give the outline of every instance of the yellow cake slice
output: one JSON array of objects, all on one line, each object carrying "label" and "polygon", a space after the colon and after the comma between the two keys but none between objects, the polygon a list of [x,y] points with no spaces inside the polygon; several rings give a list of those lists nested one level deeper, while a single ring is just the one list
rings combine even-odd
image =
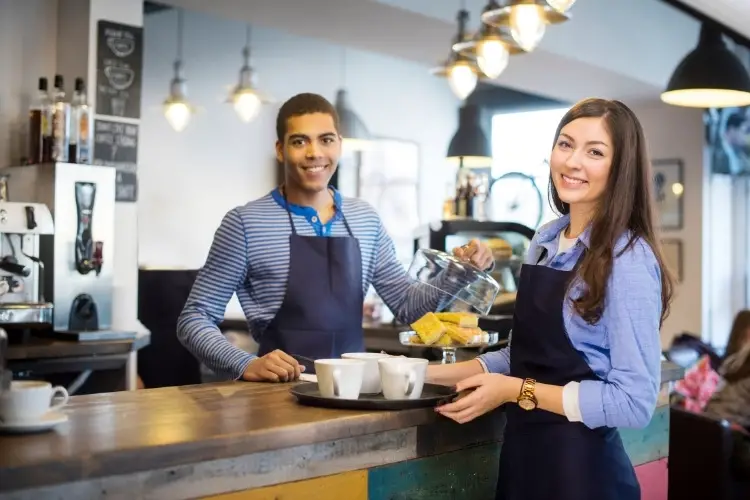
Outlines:
[{"label": "yellow cake slice", "polygon": [[437,346],[450,346],[454,343],[452,338],[447,332],[442,335],[441,336],[434,345]]},{"label": "yellow cake slice", "polygon": [[463,327],[478,327],[478,316],[467,312],[442,312],[434,314],[441,321],[454,324]]},{"label": "yellow cake slice", "polygon": [[474,337],[482,334],[483,332],[479,327],[463,327],[450,323],[446,323],[446,336],[449,336],[456,344],[466,344],[471,342]]},{"label": "yellow cake slice", "polygon": [[411,324],[411,327],[420,338],[424,344],[429,345],[434,344],[446,330],[446,326],[438,319],[434,313],[429,312],[415,322]]}]

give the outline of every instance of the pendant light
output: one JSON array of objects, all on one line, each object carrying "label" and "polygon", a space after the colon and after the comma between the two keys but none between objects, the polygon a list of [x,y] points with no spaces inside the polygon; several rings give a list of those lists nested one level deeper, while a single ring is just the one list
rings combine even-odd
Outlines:
[{"label": "pendant light", "polygon": [[482,22],[495,26],[508,26],[513,38],[520,47],[528,52],[533,51],[541,41],[545,33],[547,24],[557,24],[569,20],[569,14],[557,10],[548,4],[547,0],[506,0],[500,8],[483,12],[481,18]]},{"label": "pendant light", "polygon": [[346,63],[346,49],[344,48],[342,54],[342,88],[337,91],[335,103],[335,107],[339,120],[339,131],[343,139],[342,146],[349,151],[360,151],[369,149],[372,142],[372,137],[367,127],[358,115],[354,112],[349,100],[348,93],[345,89]]},{"label": "pendant light", "polygon": [[557,11],[563,13],[568,11],[572,7],[576,0],[546,0],[548,5],[549,5]]},{"label": "pendant light", "polygon": [[750,77],[746,68],[735,54],[731,52],[724,42],[721,31],[708,23],[704,23],[701,28],[698,44],[679,64],[672,74],[666,89],[661,95],[661,100],[667,104],[686,107],[707,108],[740,107],[750,105]]},{"label": "pendant light", "polygon": [[459,110],[459,121],[458,128],[448,147],[447,158],[449,162],[462,168],[478,168],[490,166],[492,161],[491,146],[481,125],[481,109],[476,105],[466,105],[462,106]]},{"label": "pendant light", "polygon": [[[514,42],[508,27],[500,27],[482,23],[480,28],[474,37],[466,41],[456,43],[452,46],[454,51],[476,59],[478,65],[483,74],[490,79],[497,79],[507,67],[510,55],[526,52]],[[490,0],[483,10],[483,12],[495,10],[500,7],[496,0]]]},{"label": "pendant light", "polygon": [[177,9],[177,34],[178,42],[177,55],[174,65],[174,76],[170,84],[170,94],[164,102],[164,113],[167,120],[170,125],[175,131],[180,132],[184,130],[188,125],[194,110],[187,99],[187,82],[184,76],[184,71],[182,59],[183,33],[183,13],[182,9]]},{"label": "pendant light", "polygon": [[[463,101],[475,90],[479,77],[479,70],[475,60],[463,53],[452,51],[450,56],[443,65],[430,70],[431,74],[448,79],[449,86],[456,97]],[[466,25],[468,21],[469,14],[467,10],[461,9],[458,14],[457,18],[458,24],[458,32],[454,40],[454,44],[468,41],[469,38],[466,33]]]},{"label": "pendant light", "polygon": [[228,99],[232,103],[236,113],[243,122],[248,123],[252,121],[258,114],[263,104],[269,102],[260,93],[257,89],[257,75],[250,65],[250,60],[251,52],[250,45],[251,29],[249,24],[246,28],[246,42],[242,52],[244,63],[240,71],[239,82]]}]

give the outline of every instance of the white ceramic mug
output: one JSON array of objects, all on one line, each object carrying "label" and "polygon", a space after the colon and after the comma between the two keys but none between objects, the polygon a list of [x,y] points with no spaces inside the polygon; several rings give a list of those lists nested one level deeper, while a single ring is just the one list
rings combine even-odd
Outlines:
[{"label": "white ceramic mug", "polygon": [[424,384],[428,363],[427,359],[399,357],[391,357],[378,360],[381,379],[382,390],[385,398],[390,400],[405,399],[418,399],[421,395]]},{"label": "white ceramic mug", "polygon": [[315,361],[315,370],[317,377],[318,387],[320,392],[323,397],[331,398],[350,399],[358,399],[361,389],[365,366],[365,361],[352,359],[321,359]]},{"label": "white ceramic mug", "polygon": [[389,354],[379,353],[359,352],[361,353],[347,353],[340,355],[344,359],[356,359],[364,361],[365,365],[361,391],[362,394],[379,394],[381,391],[381,377],[378,362],[377,360],[391,357]]},{"label": "white ceramic mug", "polygon": [[[9,389],[0,394],[0,420],[7,423],[14,422],[37,421],[50,411],[58,410],[67,404],[69,397],[67,390],[60,386],[52,386],[49,382],[37,381],[12,381]],[[52,401],[56,395],[62,399],[52,405]]]}]

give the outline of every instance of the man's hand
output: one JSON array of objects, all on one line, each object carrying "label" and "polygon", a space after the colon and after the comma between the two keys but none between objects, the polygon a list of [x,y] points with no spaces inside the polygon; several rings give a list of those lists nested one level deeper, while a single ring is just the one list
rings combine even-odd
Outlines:
[{"label": "man's hand", "polygon": [[492,252],[486,244],[480,243],[478,239],[473,239],[467,244],[453,249],[453,255],[462,260],[470,262],[481,270],[486,270],[490,268],[494,261]]},{"label": "man's hand", "polygon": [[253,360],[247,367],[242,377],[244,381],[257,382],[267,381],[270,382],[285,382],[297,380],[304,368],[292,357],[280,350],[276,350]]}]

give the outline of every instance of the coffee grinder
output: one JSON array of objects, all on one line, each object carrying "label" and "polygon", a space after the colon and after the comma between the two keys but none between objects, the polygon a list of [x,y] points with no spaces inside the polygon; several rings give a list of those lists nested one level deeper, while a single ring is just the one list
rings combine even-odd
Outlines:
[{"label": "coffee grinder", "polygon": [[9,199],[34,201],[49,206],[55,221],[54,234],[43,236],[40,255],[45,271],[44,294],[54,304],[53,327],[55,333],[80,338],[83,332],[99,333],[97,338],[108,338],[107,334],[112,325],[113,275],[112,267],[115,243],[115,169],[111,167],[61,163],[4,168],[0,174],[6,175]]}]

